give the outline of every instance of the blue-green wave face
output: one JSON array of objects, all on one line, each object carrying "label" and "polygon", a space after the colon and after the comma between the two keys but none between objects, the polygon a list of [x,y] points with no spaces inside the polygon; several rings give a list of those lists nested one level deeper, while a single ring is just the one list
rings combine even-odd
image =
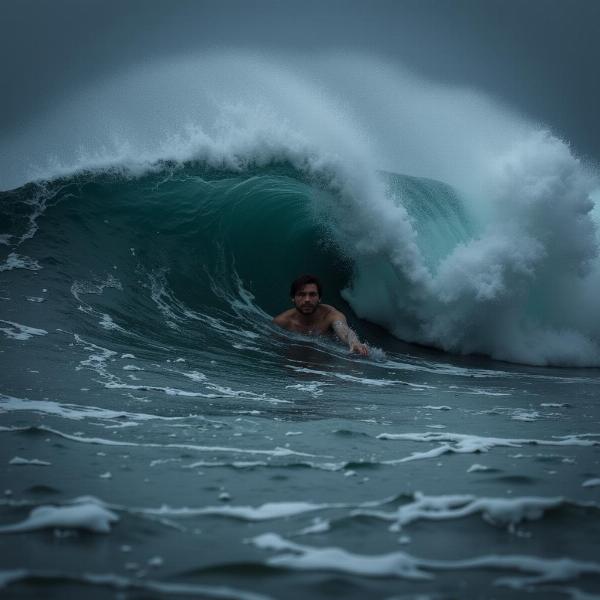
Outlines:
[{"label": "blue-green wave face", "polygon": [[424,261],[431,273],[436,273],[441,263],[460,244],[465,244],[475,237],[476,227],[473,217],[469,215],[461,199],[451,186],[434,180],[390,173],[382,173],[391,200],[404,208],[412,220],[418,246]]},{"label": "blue-green wave face", "polygon": [[[2,267],[9,297],[44,301],[46,321],[61,330],[77,330],[101,346],[107,336],[122,335],[124,349],[134,337],[138,346],[178,349],[203,347],[229,355],[232,348],[253,348],[259,352],[278,353],[264,339],[273,337],[272,316],[290,307],[289,283],[301,273],[314,273],[324,281],[324,300],[345,311],[360,335],[369,336],[368,322],[375,323],[397,338],[460,353],[478,353],[511,360],[537,363],[596,364],[595,338],[577,329],[579,315],[560,312],[568,299],[550,292],[556,278],[568,279],[572,269],[549,269],[556,259],[523,229],[490,233],[473,214],[458,193],[446,184],[429,179],[384,172],[376,173],[369,183],[376,199],[359,194],[344,170],[333,164],[315,169],[283,159],[256,165],[251,162],[234,169],[191,160],[184,163],[158,162],[140,172],[110,169],[79,172],[67,177],[31,184],[2,194],[4,263]],[[377,343],[385,347],[387,342],[378,335]]]},{"label": "blue-green wave face", "polygon": [[[13,223],[4,238],[13,240],[18,248],[27,248],[27,265],[20,254],[7,247],[5,268],[33,265],[34,270],[20,271],[33,276],[38,287],[49,289],[48,295],[63,303],[70,319],[85,320],[105,312],[121,328],[148,337],[190,328],[203,335],[203,326],[222,313],[234,316],[239,304],[249,311],[246,318],[260,320],[289,307],[288,291],[291,280],[300,273],[317,271],[328,283],[327,299],[340,303],[339,291],[349,282],[351,270],[316,217],[315,205],[327,199],[330,193],[309,183],[303,175],[287,164],[236,173],[195,166],[173,168],[165,165],[138,177],[109,173],[87,173],[43,184],[33,184],[2,195],[3,220]],[[31,278],[13,278],[11,294],[31,295]],[[88,311],[71,311],[74,300],[92,308]],[[202,315],[209,320],[199,323],[188,315]],[[112,288],[113,294],[98,293]],[[218,339],[218,326],[213,332]]]},{"label": "blue-green wave face", "polygon": [[[340,226],[334,220],[338,202],[342,202],[338,190],[328,188],[327,183],[283,163],[236,173],[190,164],[184,166],[162,165],[141,176],[108,172],[89,172],[43,184],[33,184],[3,195],[4,218],[13,222],[10,238],[25,241],[37,261],[63,265],[63,292],[69,288],[69,282],[83,280],[104,272],[133,284],[141,273],[160,275],[180,300],[191,307],[202,305],[226,310],[241,287],[255,297],[255,306],[269,315],[287,307],[289,284],[300,273],[317,273],[326,283],[326,297],[334,304],[344,303],[340,293],[352,283],[353,263],[335,235]],[[429,269],[433,272],[452,248],[472,237],[471,225],[458,198],[449,186],[430,180],[380,172],[390,202],[413,217],[419,245]]]},{"label": "blue-green wave face", "polygon": [[[302,272],[317,272],[326,284],[324,300],[352,313],[339,294],[351,281],[351,266],[331,237],[320,208],[334,201],[337,191],[285,162],[233,172],[193,162],[185,165],[158,164],[144,174],[105,171],[85,172],[53,181],[28,185],[2,195],[3,222],[10,225],[4,233],[4,273],[6,298],[19,304],[19,313],[2,318],[13,323],[41,323],[46,330],[74,333],[79,343],[150,357],[206,355],[206,360],[232,365],[239,377],[267,368],[256,359],[278,356],[290,341],[271,324],[272,316],[290,307],[289,283]],[[333,351],[345,353],[342,346]],[[39,312],[33,319],[31,309]],[[63,358],[70,352],[64,347]]]}]

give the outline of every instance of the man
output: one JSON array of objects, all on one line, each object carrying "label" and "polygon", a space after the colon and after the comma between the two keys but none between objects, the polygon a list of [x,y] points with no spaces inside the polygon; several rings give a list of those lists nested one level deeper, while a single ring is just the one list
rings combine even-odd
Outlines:
[{"label": "man", "polygon": [[283,328],[306,335],[325,335],[331,333],[335,333],[339,339],[348,344],[350,350],[362,356],[368,356],[369,352],[368,347],[360,342],[354,331],[348,326],[346,318],[343,314],[330,305],[321,304],[322,287],[318,278],[311,275],[301,275],[291,285],[290,294],[294,307],[273,318],[273,322]]}]

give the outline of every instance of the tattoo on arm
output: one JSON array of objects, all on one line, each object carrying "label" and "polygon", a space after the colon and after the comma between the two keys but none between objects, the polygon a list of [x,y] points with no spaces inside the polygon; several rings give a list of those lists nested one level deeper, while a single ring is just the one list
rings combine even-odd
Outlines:
[{"label": "tattoo on arm", "polygon": [[359,341],[357,336],[353,330],[344,322],[340,318],[332,323],[332,327],[337,336],[343,341],[350,345],[354,343]]}]

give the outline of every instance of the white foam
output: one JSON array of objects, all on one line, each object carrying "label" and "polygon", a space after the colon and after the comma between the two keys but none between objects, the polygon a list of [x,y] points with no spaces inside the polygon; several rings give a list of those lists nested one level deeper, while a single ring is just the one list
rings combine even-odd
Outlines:
[{"label": "white foam", "polygon": [[594,478],[584,481],[582,484],[583,487],[591,487],[600,486],[600,478]]},{"label": "white foam", "polygon": [[538,412],[534,410],[526,410],[518,409],[512,414],[511,419],[516,420],[528,422],[532,422],[538,420],[539,416],[540,416]]},{"label": "white foam", "polygon": [[257,507],[245,506],[213,506],[198,508],[173,508],[166,506],[156,509],[137,509],[137,511],[152,515],[163,516],[186,517],[205,515],[221,516],[251,521],[262,521],[283,518],[305,513],[334,507],[347,506],[339,504],[316,504],[308,502],[270,502]]},{"label": "white foam", "polygon": [[[398,385],[404,385],[416,389],[432,389],[435,387],[425,384],[417,384],[400,380],[390,379],[377,379],[366,377],[355,376],[346,373],[322,371],[305,367],[300,367],[292,365],[284,365],[298,373],[303,373],[319,375],[332,379],[336,379],[378,387],[384,387]],[[328,385],[322,383],[319,385]],[[292,388],[297,386],[288,386]]]},{"label": "white foam", "polygon": [[13,465],[23,466],[27,465],[40,466],[49,466],[52,464],[49,462],[37,459],[26,459],[16,456],[10,460],[8,464]]},{"label": "white foam", "polygon": [[[158,508],[146,507],[134,507],[108,503],[92,496],[81,496],[67,502],[67,506],[76,505],[93,505],[112,510],[149,517],[166,517],[187,518],[199,516],[219,516],[252,522],[256,522],[279,519],[283,519],[310,512],[352,508],[366,509],[379,507],[388,503],[395,498],[390,497],[357,503],[342,503],[338,502],[318,503],[303,501],[268,502],[256,507],[229,505],[191,507],[174,507],[164,504]],[[221,492],[222,499],[230,500],[231,496],[226,492]],[[23,502],[7,500],[5,503],[16,506]],[[160,521],[171,525],[172,522]]]},{"label": "white foam", "polygon": [[[258,467],[268,466],[269,463],[262,461],[235,461],[231,462],[215,461],[196,461],[190,464],[182,466],[182,468],[190,469],[212,467],[230,467],[238,469],[252,469]],[[159,461],[153,461],[152,466],[157,462]]]},{"label": "white foam", "polygon": [[126,330],[114,322],[111,316],[105,313],[101,314],[101,319],[98,324],[105,329],[111,331],[109,330],[114,330],[124,332]]},{"label": "white foam", "polygon": [[195,382],[201,382],[206,381],[207,378],[206,375],[198,371],[193,371],[191,372],[182,372],[181,374]]},{"label": "white foam", "polygon": [[443,442],[440,446],[429,451],[420,453],[414,453],[407,457],[399,459],[382,461],[383,464],[396,464],[426,458],[437,457],[446,453],[469,453],[486,452],[495,447],[520,447],[524,445],[573,446],[591,447],[600,445],[599,441],[590,440],[585,438],[595,436],[599,434],[588,434],[572,435],[550,440],[528,439],[518,439],[487,437],[446,432],[427,432],[423,433],[413,433],[401,434],[383,433],[378,435],[376,439],[389,440],[400,440],[418,442]]},{"label": "white foam", "polygon": [[252,539],[253,544],[262,549],[282,551],[288,551],[288,554],[283,554],[268,559],[267,563],[273,566],[285,567],[300,570],[328,570],[362,576],[378,577],[389,576],[395,576],[410,579],[429,579],[431,576],[420,569],[417,560],[402,552],[397,552],[379,556],[369,556],[354,554],[339,548],[313,548],[287,541],[276,533],[266,533]]},{"label": "white foam", "polygon": [[253,544],[261,549],[277,551],[281,553],[268,559],[267,564],[274,566],[297,570],[320,571],[324,570],[368,577],[397,577],[405,579],[429,579],[434,576],[428,571],[458,571],[467,569],[476,570],[496,569],[501,570],[513,570],[530,575],[523,577],[504,577],[494,581],[498,585],[505,585],[519,589],[526,589],[532,585],[573,580],[584,575],[600,575],[600,564],[563,558],[547,559],[524,555],[482,556],[464,560],[437,560],[419,559],[402,552],[395,552],[377,555],[363,555],[350,552],[336,547],[318,548],[291,542],[274,533],[265,533],[252,539]]},{"label": "white foam", "polygon": [[473,464],[467,469],[467,473],[478,472],[482,472],[489,471],[490,469],[491,468],[484,465],[478,464]]},{"label": "white foam", "polygon": [[150,567],[157,568],[161,567],[164,563],[164,559],[159,556],[155,556],[149,559],[148,559],[147,563]]},{"label": "white foam", "polygon": [[40,529],[55,528],[81,529],[101,533],[109,533],[111,524],[118,521],[118,515],[95,503],[82,503],[74,506],[41,506],[34,509],[26,520],[16,524],[1,526],[0,533],[9,533],[26,532]]},{"label": "white foam", "polygon": [[80,302],[85,306],[86,311],[90,312],[90,314],[103,314],[95,312],[81,297],[88,294],[101,295],[107,287],[119,290],[124,289],[121,283],[112,273],[108,273],[104,279],[97,281],[75,281],[71,287],[71,294]]},{"label": "white foam", "polygon": [[333,384],[315,381],[310,381],[312,382],[286,385],[286,389],[296,389],[300,391],[306,392],[310,394],[315,397],[322,395],[324,390],[320,388]]},{"label": "white foam", "polygon": [[[471,191],[479,202],[468,207],[476,214],[481,228],[474,237],[458,244],[433,268],[427,270],[423,263],[430,253],[427,247],[415,249],[410,246],[415,232],[391,218],[380,217],[376,237],[380,244],[364,242],[359,228],[368,231],[371,238],[376,227],[361,214],[354,228],[346,225],[356,239],[348,239],[344,247],[354,258],[356,273],[350,290],[344,295],[359,316],[378,323],[402,339],[435,346],[450,352],[486,354],[500,359],[539,365],[596,366],[600,364],[600,332],[594,319],[593,303],[600,286],[600,263],[597,259],[599,245],[590,211],[593,205],[589,195],[597,184],[566,144],[544,131],[532,131],[508,144],[498,155],[484,159],[479,172],[470,176],[469,187],[475,179],[483,186]],[[532,311],[527,303],[534,294],[540,307]],[[395,245],[388,239],[393,230],[402,231]],[[551,294],[558,278],[565,293]],[[393,206],[385,212],[392,218]]]},{"label": "white foam", "polygon": [[462,518],[474,514],[480,513],[485,520],[493,525],[506,526],[512,531],[517,524],[525,520],[533,520],[541,518],[545,511],[558,508],[566,503],[565,499],[561,497],[551,498],[531,497],[509,498],[479,498],[469,495],[426,496],[415,492],[414,501],[403,505],[393,512],[356,510],[352,515],[365,515],[395,522],[392,530],[397,531],[404,526],[415,521],[423,519],[430,520],[442,520]]},{"label": "white foam", "polygon": [[331,523],[329,520],[316,517],[318,518],[313,519],[312,525],[304,528],[297,533],[297,535],[307,535],[320,533],[324,533],[330,531],[331,527]]},{"label": "white foam", "polygon": [[45,426],[29,427],[24,428],[0,426],[0,432],[23,431],[34,429],[47,432],[72,441],[89,444],[93,444],[113,446],[157,448],[170,449],[168,448],[191,450],[201,452],[216,452],[261,455],[277,457],[297,456],[310,457],[318,456],[313,454],[303,452],[295,451],[289,448],[277,447],[273,449],[258,449],[242,448],[219,446],[204,446],[192,444],[180,444],[176,443],[164,444],[137,442],[132,442],[96,437],[87,437],[82,435],[70,434]]},{"label": "white foam", "polygon": [[334,462],[321,462],[319,463],[315,462],[305,461],[300,463],[301,465],[320,470],[335,472],[344,470],[348,464],[346,461]]},{"label": "white foam", "polygon": [[183,419],[183,417],[169,417],[140,413],[133,413],[125,411],[117,411],[91,406],[87,406],[72,404],[65,404],[47,400],[34,400],[18,398],[5,395],[0,392],[0,412],[27,411],[57,416],[71,420],[81,420],[91,418],[104,420],[125,419],[133,421],[147,421],[154,420],[175,421]]},{"label": "white foam", "polygon": [[6,337],[18,340],[27,340],[34,336],[41,336],[49,334],[46,330],[30,327],[14,322],[0,319],[0,323],[4,323],[10,326],[5,328],[0,327],[0,331],[4,332]]},{"label": "white foam", "polygon": [[272,404],[290,404],[290,401],[271,397],[264,393],[259,394],[251,391],[237,390],[204,380],[204,375],[198,372],[186,373],[177,372],[199,382],[203,382],[208,392],[190,391],[168,386],[158,386],[124,383],[115,375],[109,372],[107,366],[107,361],[115,356],[116,352],[86,341],[77,334],[74,335],[76,343],[93,352],[88,358],[80,362],[77,369],[88,368],[93,370],[101,377],[104,387],[108,389],[121,389],[139,391],[154,391],[163,393],[169,396],[178,396],[194,398],[198,397],[211,399],[216,398],[232,398],[265,402]]},{"label": "white foam", "polygon": [[10,253],[4,263],[0,264],[0,272],[16,269],[25,269],[34,271],[41,270],[42,268],[37,261],[29,257],[20,255],[16,253]]},{"label": "white foam", "polygon": [[114,376],[108,373],[104,367],[99,367],[103,369],[101,374],[107,379],[103,384],[106,389],[121,389],[141,391],[152,391],[161,392],[169,396],[179,396],[193,398],[206,398],[210,399],[221,398],[233,398],[247,400],[266,402],[272,404],[290,404],[292,401],[284,400],[269,396],[265,393],[259,393],[243,390],[235,390],[229,387],[219,385],[212,382],[206,382],[204,385],[209,392],[190,391],[168,386],[160,386],[133,384],[124,383]]},{"label": "white foam", "polygon": [[264,393],[257,393],[245,390],[235,390],[229,387],[223,386],[211,382],[206,384],[207,389],[216,391],[220,395],[212,397],[219,397],[243,399],[254,400],[266,402],[273,404],[291,404],[292,402],[287,400],[283,400],[269,396]]},{"label": "white foam", "polygon": [[487,390],[479,388],[470,388],[469,390],[463,393],[474,395],[497,396],[510,396],[511,394],[507,392],[494,392]]},{"label": "white foam", "polygon": [[[88,294],[102,295],[106,288],[113,288],[119,290],[124,289],[121,283],[112,273],[108,273],[104,279],[100,281],[75,281],[71,286],[70,292],[80,303],[78,310],[95,317],[99,317],[98,324],[104,329],[111,331],[118,331],[122,333],[129,333],[115,322],[109,314],[100,312],[94,308],[81,297]],[[82,343],[84,341],[75,333],[75,338],[78,343]],[[100,348],[91,344],[91,347]],[[79,364],[86,365],[83,362]]]}]

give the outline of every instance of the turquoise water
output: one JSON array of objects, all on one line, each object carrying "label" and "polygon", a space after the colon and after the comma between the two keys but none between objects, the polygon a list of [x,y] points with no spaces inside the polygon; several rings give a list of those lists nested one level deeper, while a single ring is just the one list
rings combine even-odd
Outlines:
[{"label": "turquoise water", "polygon": [[[543,276],[524,288],[514,269],[513,303],[458,287],[455,297],[439,283],[449,272],[448,260],[485,239],[485,227],[456,190],[437,181],[388,173],[377,174],[382,190],[380,208],[355,200],[331,170],[304,169],[285,160],[233,169],[201,162],[159,163],[138,174],[123,170],[85,171],[1,193],[0,291],[0,438],[3,460],[0,514],[1,582],[12,597],[77,597],[326,598],[337,595],[349,598],[588,598],[600,592],[597,541],[600,530],[600,416],[596,359],[573,338],[571,354],[548,353],[550,364],[564,357],[562,368],[543,366],[544,347],[531,347],[532,364],[523,364],[518,331],[507,346],[505,315],[523,309],[510,323],[521,323],[544,298]],[[373,351],[367,361],[352,355],[334,341],[307,338],[274,328],[271,317],[289,306],[289,280],[305,270],[319,274],[325,283],[324,300],[342,309]],[[479,341],[470,347],[450,326],[436,337],[427,330],[428,316],[440,313]],[[467,282],[477,277],[482,265],[460,261]],[[511,265],[494,253],[487,267],[510,273]],[[410,225],[414,246],[398,233]]]}]

